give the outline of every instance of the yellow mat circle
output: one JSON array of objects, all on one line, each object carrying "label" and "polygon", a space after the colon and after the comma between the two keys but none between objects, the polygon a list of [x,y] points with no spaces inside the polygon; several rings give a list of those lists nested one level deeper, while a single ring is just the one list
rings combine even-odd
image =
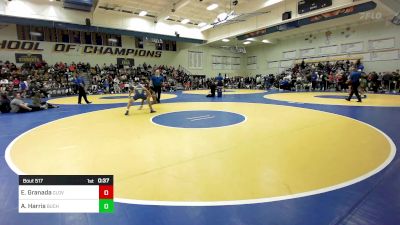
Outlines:
[{"label": "yellow mat circle", "polygon": [[[88,95],[88,100],[92,102],[92,104],[108,104],[123,103],[127,103],[128,101],[128,94],[107,94],[103,95]],[[52,104],[69,105],[77,105],[78,97],[79,96],[72,96],[74,97],[69,97],[57,98],[48,100],[48,102]],[[161,100],[171,99],[177,97],[177,95],[173,94],[166,94],[162,93],[161,96]],[[86,104],[84,100],[82,98],[82,104]]]},{"label": "yellow mat circle", "polygon": [[[392,107],[396,107],[400,106],[400,95],[376,94],[367,94],[367,98],[363,98],[361,103],[356,102],[356,98],[349,102],[344,99],[350,94],[346,93],[337,93],[315,92],[294,92],[292,93],[282,93],[265,95],[264,98],[282,101],[302,103],[320,104],[329,105],[359,106],[373,106]],[[329,98],[329,96],[336,97],[338,98]]]},{"label": "yellow mat circle", "polygon": [[[230,95],[247,94],[252,94],[265,93],[265,91],[263,90],[245,89],[225,89],[225,92],[224,90],[223,95]],[[190,90],[188,91],[183,91],[184,94],[191,94],[206,95],[210,93],[210,90]]]},{"label": "yellow mat circle", "polygon": [[[132,201],[146,204],[155,201],[159,204],[183,204],[231,201],[277,198],[322,192],[345,186],[370,176],[383,168],[393,158],[395,149],[390,140],[383,133],[364,123],[339,115],[301,108],[284,106],[247,103],[173,103],[156,105],[157,114],[149,114],[147,107],[140,111],[134,106],[130,116],[123,116],[124,108],[117,108],[82,114],[54,121],[31,130],[17,138],[8,148],[9,161],[14,169],[27,174],[114,174],[115,197],[126,202]],[[166,113],[193,109],[200,110],[214,110],[234,112],[248,117],[246,122],[227,127],[211,129],[180,129],[159,126],[151,122],[151,117]]]}]

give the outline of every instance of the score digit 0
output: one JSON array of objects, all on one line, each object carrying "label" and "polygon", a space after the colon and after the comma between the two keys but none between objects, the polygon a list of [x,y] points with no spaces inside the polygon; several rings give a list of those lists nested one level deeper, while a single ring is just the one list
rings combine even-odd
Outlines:
[{"label": "score digit 0", "polygon": [[109,185],[100,185],[99,188],[99,198],[102,199],[113,199],[113,186]]}]

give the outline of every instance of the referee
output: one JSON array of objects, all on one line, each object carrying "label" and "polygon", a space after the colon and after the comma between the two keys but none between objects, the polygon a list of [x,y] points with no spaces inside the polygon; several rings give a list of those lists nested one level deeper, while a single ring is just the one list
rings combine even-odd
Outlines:
[{"label": "referee", "polygon": [[77,87],[79,96],[78,99],[78,104],[81,104],[81,101],[82,97],[83,97],[86,103],[89,104],[92,102],[88,101],[85,89],[85,83],[82,77],[77,74],[76,74],[74,79],[76,87]]},{"label": "referee", "polygon": [[348,101],[350,101],[353,95],[354,94],[355,94],[358,100],[357,102],[362,102],[361,97],[358,91],[358,88],[360,85],[361,72],[358,71],[356,67],[353,67],[352,70],[353,70],[350,75],[351,89],[351,91],[348,98],[345,99]]},{"label": "referee", "polygon": [[164,82],[164,78],[161,76],[160,75],[160,70],[156,70],[154,75],[151,77],[152,87],[153,91],[156,93],[157,99],[157,103],[160,103],[161,93],[162,83]]}]

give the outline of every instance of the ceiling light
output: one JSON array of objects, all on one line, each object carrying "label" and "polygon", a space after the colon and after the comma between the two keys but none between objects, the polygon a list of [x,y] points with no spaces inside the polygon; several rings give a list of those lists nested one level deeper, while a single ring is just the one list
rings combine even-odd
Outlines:
[{"label": "ceiling light", "polygon": [[48,1],[53,2],[55,0],[50,0]]},{"label": "ceiling light", "polygon": [[147,15],[147,11],[141,11],[139,14],[139,16],[146,16]]},{"label": "ceiling light", "polygon": [[266,1],[263,5],[263,7],[269,7],[270,6],[278,3],[283,1],[285,0],[270,0]]},{"label": "ceiling light", "polygon": [[251,43],[250,41],[247,41],[243,42],[243,44],[247,45]]},{"label": "ceiling light", "polygon": [[215,9],[218,8],[218,4],[214,4],[216,3],[210,5],[207,7],[208,8],[206,9],[210,11]]},{"label": "ceiling light", "polygon": [[208,24],[204,22],[202,22],[198,24],[199,27],[203,27]]},{"label": "ceiling light", "polygon": [[264,43],[271,43],[269,40],[265,39],[261,41]]},{"label": "ceiling light", "polygon": [[229,42],[231,40],[227,39],[222,39],[223,42]]},{"label": "ceiling light", "polygon": [[39,32],[31,31],[30,34],[32,36],[41,36],[43,35]]},{"label": "ceiling light", "polygon": [[183,24],[186,24],[190,22],[190,20],[188,19],[184,19],[180,22]]},{"label": "ceiling light", "polygon": [[226,12],[222,12],[224,13],[221,13],[216,17],[220,20],[225,20],[228,15]]},{"label": "ceiling light", "polygon": [[255,41],[255,39],[253,38],[248,38],[245,40],[250,41]]},{"label": "ceiling light", "polygon": [[168,17],[165,17],[165,21],[166,20],[170,19],[170,16],[166,16]]},{"label": "ceiling light", "polygon": [[213,27],[214,26],[207,24],[209,25],[203,26],[205,27],[200,28],[200,31],[204,31]]}]

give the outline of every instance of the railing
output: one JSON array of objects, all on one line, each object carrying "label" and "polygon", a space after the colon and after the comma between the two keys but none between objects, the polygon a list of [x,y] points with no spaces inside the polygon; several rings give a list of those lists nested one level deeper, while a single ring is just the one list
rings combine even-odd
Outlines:
[{"label": "railing", "polygon": [[180,66],[179,69],[185,73],[190,76],[191,75],[193,74],[189,71],[189,70],[182,66]]},{"label": "railing", "polygon": [[91,85],[91,81],[92,81],[90,73],[80,73],[80,74],[82,77],[85,83],[85,88],[88,89]]}]

